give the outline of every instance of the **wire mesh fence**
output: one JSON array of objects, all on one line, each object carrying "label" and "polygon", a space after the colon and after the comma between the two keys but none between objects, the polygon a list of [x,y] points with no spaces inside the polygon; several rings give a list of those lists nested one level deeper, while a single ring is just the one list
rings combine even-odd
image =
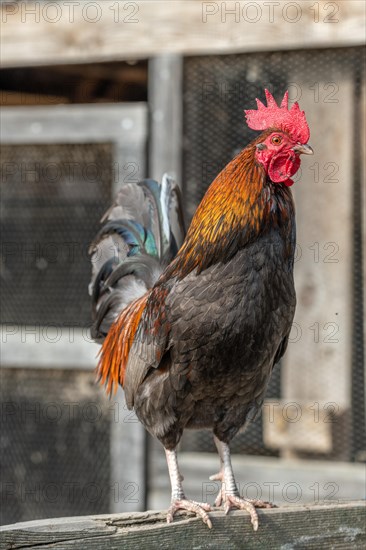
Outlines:
[{"label": "wire mesh fence", "polygon": [[51,517],[61,517],[94,513],[107,513],[110,509],[110,502],[114,488],[110,480],[110,436],[111,414],[108,401],[96,387],[94,373],[56,369],[26,369],[3,369],[1,376],[2,411],[1,432],[1,524]]},{"label": "wire mesh fence", "polygon": [[1,322],[23,324],[62,324],[66,326],[88,326],[90,322],[90,305],[88,297],[88,284],[90,276],[90,262],[88,256],[88,247],[99,226],[99,221],[111,199],[113,151],[111,144],[44,144],[2,145],[1,217],[1,232],[3,256],[1,305]]}]

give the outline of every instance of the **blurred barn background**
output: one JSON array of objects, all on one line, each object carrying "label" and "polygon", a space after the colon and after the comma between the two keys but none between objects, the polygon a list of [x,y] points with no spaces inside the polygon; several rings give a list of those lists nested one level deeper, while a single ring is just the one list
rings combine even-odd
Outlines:
[{"label": "blurred barn background", "polygon": [[[2,2],[1,137],[1,454],[1,524],[40,518],[166,507],[169,501],[169,482],[162,447],[150,438],[124,405],[122,391],[109,401],[95,382],[94,369],[98,347],[90,341],[88,329],[90,322],[88,244],[98,228],[99,220],[119,186],[148,175],[157,178],[169,170],[182,185],[188,222],[210,182],[227,162],[256,135],[243,122],[243,108],[253,108],[255,96],[262,98],[265,86],[279,99],[288,87],[291,101],[298,100],[309,121],[314,158],[304,160],[294,188],[298,229],[296,268],[298,307],[288,352],[272,379],[262,416],[233,441],[233,462],[242,495],[289,503],[364,498],[365,427],[364,300],[364,255],[365,97],[364,2],[339,2],[251,2],[202,2],[194,0],[183,2]],[[179,455],[189,497],[213,500],[217,483],[207,481],[218,461],[210,434],[199,431],[185,434]]]}]

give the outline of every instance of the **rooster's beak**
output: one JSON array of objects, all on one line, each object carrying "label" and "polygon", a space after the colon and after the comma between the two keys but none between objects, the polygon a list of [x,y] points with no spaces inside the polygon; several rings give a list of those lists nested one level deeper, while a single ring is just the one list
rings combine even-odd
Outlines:
[{"label": "rooster's beak", "polygon": [[299,143],[293,147],[294,152],[300,154],[313,155],[314,153],[313,149],[308,145],[306,144],[301,144]]}]

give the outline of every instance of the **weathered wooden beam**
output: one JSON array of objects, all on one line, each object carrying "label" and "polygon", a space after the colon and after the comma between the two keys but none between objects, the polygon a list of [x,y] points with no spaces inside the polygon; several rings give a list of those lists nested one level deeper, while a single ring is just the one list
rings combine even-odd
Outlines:
[{"label": "weathered wooden beam", "polygon": [[20,92],[9,90],[2,90],[0,93],[0,105],[5,106],[16,106],[20,105],[24,106],[43,105],[47,105],[66,104],[70,102],[69,98],[65,96],[60,95],[44,94],[39,94],[24,92]]},{"label": "weathered wooden beam", "polygon": [[323,47],[338,47],[364,44],[365,34],[365,3],[358,0],[328,2],[324,0],[318,1],[288,2],[284,0],[273,2],[225,2],[193,0],[182,2],[152,1],[140,1],[128,2],[104,0],[100,3],[81,0],[77,2],[3,2],[1,7],[2,29],[2,66],[9,67],[36,65],[139,59],[147,58],[165,53],[178,53],[188,55],[276,50]]},{"label": "weathered wooden beam", "polygon": [[349,548],[360,549],[366,546],[366,510],[364,502],[344,502],[346,503],[284,507],[258,511],[260,522],[259,530],[254,533],[247,514],[238,510],[226,515],[221,511],[210,512],[213,525],[212,531],[208,529],[201,520],[193,517],[177,517],[173,524],[167,524],[165,513],[152,511],[142,513],[62,518],[20,523],[0,528],[0,550],[25,548],[59,549],[85,548],[98,550],[124,548],[125,550],[138,548],[143,549],[199,548],[204,549],[232,549],[243,548],[247,550],[268,548],[297,549],[328,549]]}]

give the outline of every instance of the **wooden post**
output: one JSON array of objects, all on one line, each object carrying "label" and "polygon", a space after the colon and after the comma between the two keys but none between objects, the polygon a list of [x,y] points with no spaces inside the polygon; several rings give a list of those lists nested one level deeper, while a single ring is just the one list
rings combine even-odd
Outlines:
[{"label": "wooden post", "polygon": [[146,442],[146,432],[133,411],[128,411],[125,400],[123,390],[119,388],[114,401],[114,417],[111,422],[110,435],[111,477],[110,481],[112,488],[110,504],[112,512],[123,512],[141,510],[145,509],[146,493],[146,477],[145,464]]},{"label": "wooden post", "polygon": [[[363,348],[359,349],[357,358],[363,366],[364,370],[364,406],[363,410],[354,410],[354,415],[363,414],[363,421],[358,422],[359,429],[357,434],[363,445],[362,449],[356,451],[356,460],[366,461],[366,437],[365,433],[366,419],[366,364],[365,360],[366,354],[366,322],[365,318],[366,308],[366,290],[365,286],[366,276],[366,198],[366,136],[365,132],[366,124],[366,78],[364,73],[361,85],[358,120],[360,132],[360,154],[357,160],[360,164],[359,169],[360,186],[359,193],[359,197],[360,204],[358,204],[361,229],[360,227],[360,247],[357,251],[361,256],[361,270],[360,279],[358,283],[362,298],[358,307],[357,323],[363,324]],[[358,333],[361,339],[362,327],[355,327]],[[353,397],[359,388],[353,387]]]},{"label": "wooden post", "polygon": [[182,159],[182,83],[183,61],[182,57],[178,55],[163,55],[149,60],[149,84],[150,130],[149,167],[148,171],[149,176],[160,182],[164,172],[170,173],[180,186],[182,183],[181,179],[182,169],[181,165]]}]

